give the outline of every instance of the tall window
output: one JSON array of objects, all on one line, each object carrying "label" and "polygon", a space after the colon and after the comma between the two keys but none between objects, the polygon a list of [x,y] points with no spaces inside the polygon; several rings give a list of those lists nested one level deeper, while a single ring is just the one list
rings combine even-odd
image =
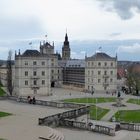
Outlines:
[{"label": "tall window", "polygon": [[28,71],[25,71],[25,76],[28,76]]},{"label": "tall window", "polygon": [[110,83],[114,82],[113,81],[113,79],[110,79]]},{"label": "tall window", "polygon": [[54,72],[54,70],[51,70],[52,75]]},{"label": "tall window", "polygon": [[111,66],[113,66],[113,62],[111,62]]},{"label": "tall window", "polygon": [[90,71],[88,69],[88,75],[90,75]]},{"label": "tall window", "polygon": [[42,85],[45,85],[45,80],[42,80]]},{"label": "tall window", "polygon": [[35,79],[33,82],[34,85],[37,85],[37,81]]},{"label": "tall window", "polygon": [[28,81],[26,79],[25,84],[26,85],[28,85]]},{"label": "tall window", "polygon": [[42,61],[42,65],[45,65],[45,63],[46,62]]},{"label": "tall window", "polygon": [[107,75],[107,71],[104,71],[104,75]]},{"label": "tall window", "polygon": [[28,63],[29,62],[25,61],[25,65],[28,65]]},{"label": "tall window", "polygon": [[98,71],[98,75],[101,75],[101,71]]},{"label": "tall window", "polygon": [[101,66],[101,62],[98,62],[98,66]]},{"label": "tall window", "polygon": [[106,63],[105,61],[104,66],[107,66],[107,62]]},{"label": "tall window", "polygon": [[36,76],[37,74],[37,72],[35,71],[33,71],[33,76]]},{"label": "tall window", "polygon": [[33,65],[37,65],[37,62],[35,61],[33,61]]},{"label": "tall window", "polygon": [[110,71],[110,74],[113,75],[113,71]]},{"label": "tall window", "polygon": [[98,83],[101,83],[101,79],[98,79]]},{"label": "tall window", "polygon": [[42,76],[45,76],[45,71],[42,71]]}]

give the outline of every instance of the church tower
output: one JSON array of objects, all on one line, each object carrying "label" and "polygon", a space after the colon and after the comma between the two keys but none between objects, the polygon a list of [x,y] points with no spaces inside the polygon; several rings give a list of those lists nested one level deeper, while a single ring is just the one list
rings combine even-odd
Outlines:
[{"label": "church tower", "polygon": [[69,60],[70,58],[70,48],[67,34],[66,32],[65,39],[62,49],[62,60]]}]

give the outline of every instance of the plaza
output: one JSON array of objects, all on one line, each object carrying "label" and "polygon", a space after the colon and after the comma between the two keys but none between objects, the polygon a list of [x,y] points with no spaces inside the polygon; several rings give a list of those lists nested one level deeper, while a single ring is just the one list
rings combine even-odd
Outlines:
[{"label": "plaza", "polygon": [[[84,140],[88,138],[88,140],[92,140],[94,138],[95,140],[99,139],[110,140],[135,140],[139,138],[140,138],[140,134],[139,132],[135,132],[123,130],[117,131],[115,136],[111,137],[106,135],[93,132],[85,131],[77,129],[69,128],[62,128],[58,127],[56,128],[52,128],[45,126],[39,126],[37,122],[38,118],[48,116],[65,111],[67,110],[62,108],[61,109],[44,106],[35,105],[31,104],[26,104],[9,100],[3,100],[1,101],[0,102],[0,110],[6,112],[12,113],[13,115],[5,117],[0,119],[0,134],[1,138],[4,138],[8,140],[23,140],[27,139],[34,140],[38,140],[40,136],[45,137],[46,137],[52,133],[58,133],[67,140],[72,140],[70,139],[76,140],[81,139],[79,140]],[[52,91],[53,95],[48,97],[49,96],[36,96],[36,99],[52,101],[57,100],[61,100],[71,98],[92,97],[112,97],[112,95],[100,94],[96,94],[96,93],[93,95],[81,92],[70,90],[57,88],[53,88]],[[115,109],[118,110],[118,108],[112,106],[112,103],[100,103],[97,105],[105,108],[109,108],[111,110],[101,119],[100,123],[102,124],[109,125],[114,125],[110,122],[107,122],[108,118],[114,114],[115,113]],[[128,105],[125,107],[122,108],[124,109],[140,109],[140,106],[138,105],[126,103]],[[128,100],[126,99],[133,98],[137,98],[127,95],[122,95],[123,99],[124,97],[124,102]],[[71,91],[71,95],[69,94]],[[96,123],[96,121],[93,122]]]}]

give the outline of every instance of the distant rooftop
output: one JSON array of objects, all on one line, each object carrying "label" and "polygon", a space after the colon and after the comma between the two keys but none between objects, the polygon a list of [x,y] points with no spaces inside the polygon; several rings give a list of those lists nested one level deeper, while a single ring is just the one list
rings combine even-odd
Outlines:
[{"label": "distant rooftop", "polygon": [[115,60],[116,58],[117,57],[112,57],[108,55],[107,54],[102,52],[99,52],[90,57],[87,57],[86,60]]},{"label": "distant rooftop", "polygon": [[29,57],[36,56],[34,57],[41,56],[40,52],[37,50],[27,50],[21,55],[25,57]]}]

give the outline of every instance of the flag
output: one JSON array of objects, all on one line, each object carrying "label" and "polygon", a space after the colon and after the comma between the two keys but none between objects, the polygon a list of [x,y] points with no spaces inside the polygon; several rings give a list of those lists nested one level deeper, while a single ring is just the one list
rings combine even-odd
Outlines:
[{"label": "flag", "polygon": [[32,45],[32,42],[29,42],[29,45]]}]

